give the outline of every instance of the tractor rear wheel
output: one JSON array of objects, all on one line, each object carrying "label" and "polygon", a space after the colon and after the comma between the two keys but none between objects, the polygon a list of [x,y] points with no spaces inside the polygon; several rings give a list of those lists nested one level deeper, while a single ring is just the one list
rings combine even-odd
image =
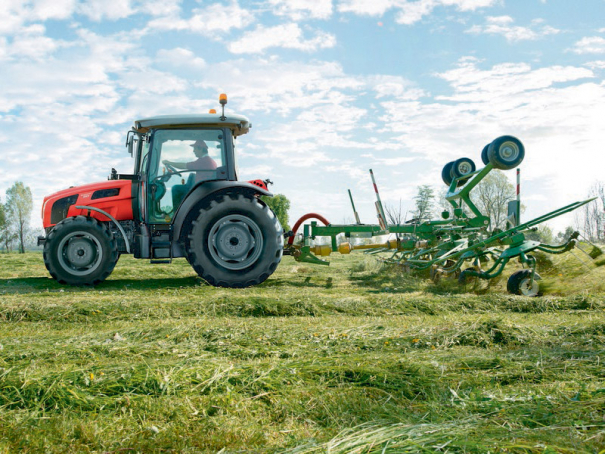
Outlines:
[{"label": "tractor rear wheel", "polygon": [[509,278],[507,282],[507,288],[508,292],[517,295],[521,295],[531,297],[539,296],[539,284],[537,281],[542,278],[535,272],[533,283],[531,281],[532,271],[528,269],[524,269],[513,273]]},{"label": "tractor rear wheel", "polygon": [[283,252],[283,230],[277,218],[268,206],[255,197],[247,197],[242,194],[223,195],[221,199],[212,201],[208,207],[200,209],[198,216],[192,223],[186,240],[187,250],[187,259],[199,276],[212,285],[220,287],[243,288],[259,284],[264,281],[274,272],[281,260]]},{"label": "tractor rear wheel", "polygon": [[77,285],[95,285],[105,280],[112,272],[119,258],[116,242],[110,230],[94,218],[82,216],[77,216],[65,219],[57,224],[50,232],[44,246],[43,256],[45,265],[52,277],[62,284]]}]

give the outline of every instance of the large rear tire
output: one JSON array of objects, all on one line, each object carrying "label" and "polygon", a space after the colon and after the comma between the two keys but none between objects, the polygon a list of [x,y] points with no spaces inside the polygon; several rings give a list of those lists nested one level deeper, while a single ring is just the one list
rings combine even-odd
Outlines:
[{"label": "large rear tire", "polygon": [[198,274],[211,285],[219,287],[244,288],[262,283],[274,272],[281,260],[283,252],[283,230],[277,218],[267,205],[255,197],[247,197],[242,194],[223,195],[220,199],[212,201],[208,207],[200,209],[198,216],[191,224],[186,242],[188,260]]},{"label": "large rear tire", "polygon": [[110,230],[94,218],[82,216],[67,218],[57,224],[50,232],[45,243],[43,254],[45,266],[53,278],[62,284],[77,285],[95,285],[105,280],[112,272],[119,258],[116,242]]}]

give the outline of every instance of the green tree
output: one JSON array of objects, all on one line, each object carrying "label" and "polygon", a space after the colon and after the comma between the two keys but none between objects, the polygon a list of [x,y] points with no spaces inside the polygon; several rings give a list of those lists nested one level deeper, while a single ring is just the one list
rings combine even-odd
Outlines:
[{"label": "green tree", "polygon": [[9,251],[10,243],[10,239],[11,235],[4,205],[0,201],[0,244],[2,244],[7,252]]},{"label": "green tree", "polygon": [[508,213],[508,202],[515,199],[516,194],[514,185],[510,182],[504,173],[498,170],[494,170],[487,175],[474,189],[471,193],[471,200],[477,207],[481,213],[490,218],[490,224],[492,229],[498,228],[502,229],[506,229],[506,224]]},{"label": "green tree", "polygon": [[554,235],[552,229],[546,225],[542,224],[542,225],[538,226],[536,230],[529,232],[525,235],[527,239],[544,243],[548,244],[552,244],[554,241]]},{"label": "green tree", "polygon": [[290,230],[288,210],[290,209],[290,201],[285,195],[281,194],[277,194],[272,197],[267,197],[263,196],[261,198],[271,209],[277,217],[285,232]]},{"label": "green tree", "polygon": [[421,222],[431,219],[433,214],[434,204],[434,197],[435,199],[434,191],[432,187],[428,185],[422,185],[418,187],[418,194],[414,197],[416,209],[413,213],[414,218]]},{"label": "green tree", "polygon": [[15,234],[19,241],[19,252],[25,253],[25,241],[30,229],[29,223],[33,204],[31,190],[21,182],[17,181],[12,187],[7,190],[7,199],[5,204],[5,208],[8,221],[10,225],[10,230]]},{"label": "green tree", "polygon": [[562,243],[561,244],[567,241],[575,230],[572,226],[568,226],[564,231],[559,231],[554,240],[558,243]]}]

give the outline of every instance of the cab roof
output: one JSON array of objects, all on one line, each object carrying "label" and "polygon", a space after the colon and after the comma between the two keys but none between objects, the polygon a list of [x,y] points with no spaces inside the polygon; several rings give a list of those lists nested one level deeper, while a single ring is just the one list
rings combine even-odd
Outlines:
[{"label": "cab roof", "polygon": [[212,114],[208,113],[206,114],[163,115],[137,120],[134,123],[134,129],[138,132],[145,133],[151,129],[162,128],[195,127],[195,126],[206,127],[212,126],[221,127],[227,127],[233,130],[235,136],[246,134],[252,126],[246,116],[234,114],[227,115],[221,119],[221,114]]}]

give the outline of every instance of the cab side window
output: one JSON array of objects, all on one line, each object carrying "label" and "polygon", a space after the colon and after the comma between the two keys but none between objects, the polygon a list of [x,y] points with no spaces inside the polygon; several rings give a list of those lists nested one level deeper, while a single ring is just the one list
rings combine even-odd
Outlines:
[{"label": "cab side window", "polygon": [[216,179],[224,179],[223,175],[225,150],[223,134],[221,130],[159,130],[155,132],[152,144],[153,149],[149,175],[147,179],[149,183],[148,193],[150,221],[159,223],[170,222],[187,193],[197,184]]}]

